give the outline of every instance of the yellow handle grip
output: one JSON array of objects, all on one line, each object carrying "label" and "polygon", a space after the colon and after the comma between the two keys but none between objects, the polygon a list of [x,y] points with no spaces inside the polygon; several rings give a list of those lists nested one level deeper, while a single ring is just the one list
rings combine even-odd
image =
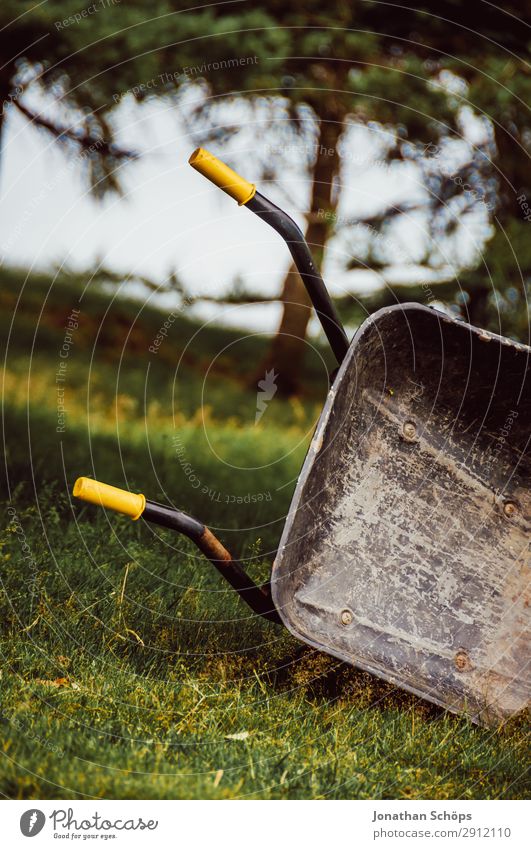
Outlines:
[{"label": "yellow handle grip", "polygon": [[134,520],[138,519],[142,514],[145,508],[146,502],[145,496],[141,494],[135,494],[85,477],[81,477],[76,480],[73,490],[73,496],[82,500],[108,508],[129,516]]},{"label": "yellow handle grip", "polygon": [[189,163],[196,170],[228,194],[241,205],[246,204],[254,195],[256,191],[256,186],[242,178],[228,166],[208,151],[202,148],[197,148],[190,157]]}]

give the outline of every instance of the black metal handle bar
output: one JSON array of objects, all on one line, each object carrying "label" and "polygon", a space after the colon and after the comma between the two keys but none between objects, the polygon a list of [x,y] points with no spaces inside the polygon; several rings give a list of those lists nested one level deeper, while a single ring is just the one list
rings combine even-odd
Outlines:
[{"label": "black metal handle bar", "polygon": [[272,599],[270,583],[259,587],[251,580],[239,562],[235,560],[207,526],[182,511],[147,500],[143,494],[130,492],[86,477],[77,478],[73,491],[74,496],[84,501],[114,510],[137,520],[141,517],[150,522],[178,531],[191,539],[254,612],[274,623],[281,624],[281,620]]},{"label": "black metal handle bar", "polygon": [[348,350],[349,342],[339,317],[321,276],[316,267],[309,247],[302,232],[296,223],[287,213],[267,199],[260,192],[255,192],[254,196],[244,205],[265,221],[282,236],[286,243],[311,300],[338,364],[342,362]]},{"label": "black metal handle bar", "polygon": [[306,288],[336,359],[340,365],[349,347],[349,341],[323,280],[315,265],[310,249],[301,230],[289,215],[258,192],[255,186],[244,179],[207,150],[198,147],[191,156],[189,162],[200,173],[236,200],[259,216],[281,235],[286,242],[298,271]]}]

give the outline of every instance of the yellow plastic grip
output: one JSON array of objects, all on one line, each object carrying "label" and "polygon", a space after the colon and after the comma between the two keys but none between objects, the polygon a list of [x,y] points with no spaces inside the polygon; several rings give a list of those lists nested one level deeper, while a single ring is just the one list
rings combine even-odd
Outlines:
[{"label": "yellow plastic grip", "polygon": [[134,520],[138,519],[142,514],[145,508],[146,500],[144,494],[135,494],[85,477],[81,477],[76,480],[73,490],[73,496],[82,500],[108,508],[129,516]]},{"label": "yellow plastic grip", "polygon": [[211,153],[202,148],[197,148],[192,154],[188,162],[196,170],[237,201],[241,205],[246,204],[254,195],[256,191],[256,186],[241,177],[228,166]]}]

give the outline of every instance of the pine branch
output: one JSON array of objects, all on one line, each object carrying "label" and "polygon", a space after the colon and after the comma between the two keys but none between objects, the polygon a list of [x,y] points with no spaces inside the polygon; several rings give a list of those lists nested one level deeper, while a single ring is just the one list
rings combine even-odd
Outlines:
[{"label": "pine branch", "polygon": [[31,110],[19,100],[13,100],[13,105],[33,124],[46,130],[59,140],[69,140],[75,142],[84,150],[107,158],[133,160],[139,157],[137,152],[119,147],[113,142],[102,137],[94,137],[87,133],[80,133],[70,128],[59,126],[49,119]]}]

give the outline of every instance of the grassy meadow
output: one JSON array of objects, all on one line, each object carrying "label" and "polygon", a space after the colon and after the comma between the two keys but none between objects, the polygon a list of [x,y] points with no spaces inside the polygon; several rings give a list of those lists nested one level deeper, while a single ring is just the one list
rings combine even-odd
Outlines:
[{"label": "grassy meadow", "polygon": [[155,354],[149,351],[169,312],[115,297],[101,285],[84,289],[82,280],[36,276],[24,285],[23,275],[3,270],[0,303],[3,350],[3,444],[5,455],[0,553],[1,737],[0,793],[7,798],[493,798],[526,797],[526,736],[522,719],[499,729],[481,729],[298,643],[284,629],[254,617],[191,544],[169,532],[70,500],[75,477],[86,474],[183,508],[210,525],[258,581],[267,579],[300,466],[327,388],[319,355],[309,356],[296,400],[273,399],[256,425],[256,375],[268,340],[209,325],[201,327],[179,311]]}]

